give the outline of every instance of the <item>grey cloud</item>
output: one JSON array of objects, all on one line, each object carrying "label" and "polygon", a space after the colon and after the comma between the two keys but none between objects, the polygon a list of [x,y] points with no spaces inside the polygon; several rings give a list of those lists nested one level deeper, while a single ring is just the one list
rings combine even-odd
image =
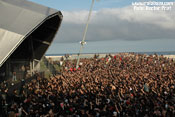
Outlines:
[{"label": "grey cloud", "polygon": [[[164,12],[158,12],[148,11],[150,12],[144,11],[134,12],[131,7],[127,7],[123,8],[109,9],[105,9],[98,11],[94,11],[92,17],[87,34],[86,41],[95,41],[116,40],[137,41],[142,40],[163,39],[174,39],[175,35],[175,22],[174,11]],[[62,25],[57,36],[54,42],[63,43],[70,43],[82,41],[83,33],[85,26],[86,20],[82,20],[80,19],[85,19],[86,16],[87,18],[88,12],[66,12],[66,17],[64,17],[63,21]],[[77,18],[80,18],[79,22],[77,22]],[[72,13],[75,15],[73,18]],[[68,17],[70,13],[71,17]],[[63,16],[64,16],[64,12],[63,11]]]}]

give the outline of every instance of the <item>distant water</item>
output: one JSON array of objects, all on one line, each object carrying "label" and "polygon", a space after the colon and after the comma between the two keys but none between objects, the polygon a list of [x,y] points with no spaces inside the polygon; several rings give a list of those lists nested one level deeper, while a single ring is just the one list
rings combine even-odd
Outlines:
[{"label": "distant water", "polygon": [[[175,55],[175,51],[167,51],[165,52],[135,52],[133,53],[145,54],[150,55],[154,54],[161,55]],[[77,53],[67,53],[63,54],[64,53],[60,54],[46,54],[46,56],[64,56],[66,54],[73,55],[77,55]],[[110,54],[108,53],[81,53],[84,54]],[[119,53],[123,53],[121,52],[114,52],[116,53],[112,52],[111,54]],[[126,53],[125,51],[124,53]],[[129,51],[129,53],[130,53],[130,52]]]}]

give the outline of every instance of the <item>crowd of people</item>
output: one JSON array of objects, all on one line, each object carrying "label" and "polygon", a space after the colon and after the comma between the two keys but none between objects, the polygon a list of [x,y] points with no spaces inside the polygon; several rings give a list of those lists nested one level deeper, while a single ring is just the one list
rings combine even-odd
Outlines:
[{"label": "crowd of people", "polygon": [[36,78],[29,83],[23,85],[19,92],[14,91],[14,95],[8,95],[6,90],[1,90],[1,111],[4,115],[17,116],[55,117],[53,116],[63,117],[67,116],[74,117],[121,117],[119,116],[126,117],[171,117],[175,116],[175,60],[156,55],[147,55],[131,53],[123,53],[115,55],[107,55],[106,57],[100,58],[98,56],[94,56],[94,58],[82,59],[81,58],[79,66],[76,70],[76,60],[69,60],[61,61],[61,73],[53,76],[49,79],[41,78],[39,74],[34,75]]}]

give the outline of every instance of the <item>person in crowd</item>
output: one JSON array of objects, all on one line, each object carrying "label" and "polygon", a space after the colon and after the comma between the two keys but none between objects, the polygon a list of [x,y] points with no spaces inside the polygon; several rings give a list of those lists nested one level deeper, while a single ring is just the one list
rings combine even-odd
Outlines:
[{"label": "person in crowd", "polygon": [[17,81],[16,74],[16,72],[13,72],[12,79],[12,81]]}]

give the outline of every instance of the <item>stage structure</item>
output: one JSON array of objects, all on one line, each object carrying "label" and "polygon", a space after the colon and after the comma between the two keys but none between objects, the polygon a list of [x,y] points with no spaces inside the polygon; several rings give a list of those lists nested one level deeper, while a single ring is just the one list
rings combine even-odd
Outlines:
[{"label": "stage structure", "polygon": [[[45,53],[52,42],[61,24],[62,19],[63,17],[61,12],[35,3],[24,0],[0,0],[0,77],[1,79],[5,78],[10,77],[12,76],[13,72],[20,73],[24,72],[25,74],[26,70],[31,72],[32,74],[36,69],[37,63],[38,63]],[[21,75],[18,76],[22,77]]]}]

